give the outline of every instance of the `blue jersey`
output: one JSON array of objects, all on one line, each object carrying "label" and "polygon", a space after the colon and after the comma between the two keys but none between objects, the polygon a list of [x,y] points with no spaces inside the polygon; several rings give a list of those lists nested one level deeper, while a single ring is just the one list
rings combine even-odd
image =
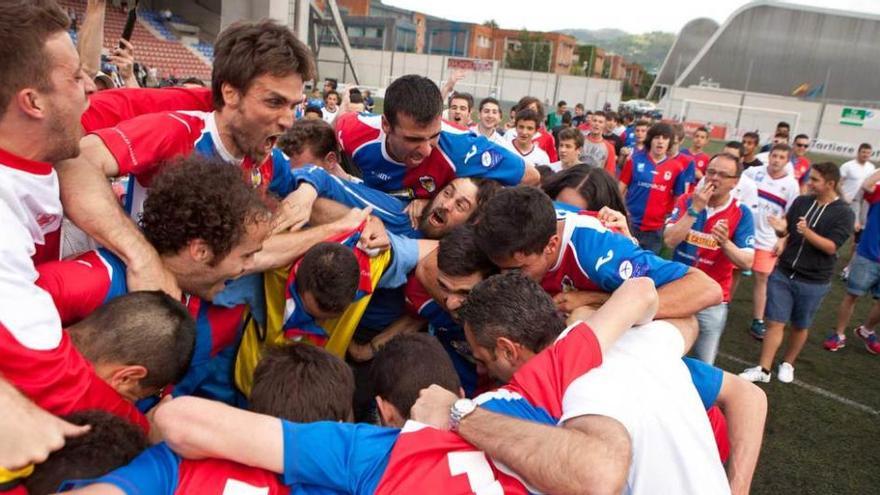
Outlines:
[{"label": "blue jersey", "polygon": [[857,254],[873,262],[880,262],[880,187],[875,186],[872,192],[864,194],[864,199],[870,206],[868,211],[867,220],[857,248]]},{"label": "blue jersey", "polygon": [[564,226],[557,260],[543,278],[540,285],[552,295],[562,292],[578,290],[596,290],[613,293],[627,278],[646,276],[654,280],[656,286],[660,287],[684,276],[688,269],[687,265],[666,260],[649,251],[642,249],[630,239],[603,226],[597,218],[589,215],[570,213],[562,217]]},{"label": "blue jersey", "polygon": [[525,162],[513,152],[491,142],[486,138],[444,123],[437,144],[429,155],[417,166],[409,167],[391,158],[386,148],[386,136],[381,127],[381,115],[358,114],[353,112],[338,116],[335,124],[339,143],[342,149],[362,172],[365,184],[369,186],[405,199],[433,197],[440,189],[457,177],[477,177],[497,180],[506,186],[520,183],[525,173]]},{"label": "blue jersey", "polygon": [[691,173],[688,168],[692,161],[686,163],[678,157],[665,159],[656,164],[646,152],[636,152],[627,161],[622,170],[620,180],[627,185],[626,198],[626,205],[634,226],[643,231],[655,231],[663,228],[666,218],[673,209],[675,197],[685,193],[688,185],[691,181]]}]

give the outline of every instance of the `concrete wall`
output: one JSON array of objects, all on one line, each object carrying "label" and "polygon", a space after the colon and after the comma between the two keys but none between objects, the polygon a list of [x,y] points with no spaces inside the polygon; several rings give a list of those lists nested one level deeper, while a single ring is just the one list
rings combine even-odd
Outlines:
[{"label": "concrete wall", "polygon": [[[507,103],[514,102],[523,96],[532,95],[554,106],[559,99],[565,100],[572,106],[578,102],[584,103],[587,108],[600,108],[607,102],[616,108],[621,98],[622,85],[620,81],[566,75],[503,69],[497,61],[490,72],[470,72],[455,88],[472,93],[477,100],[492,95]],[[431,78],[439,84],[446,80],[448,73],[446,56],[371,50],[354,49],[352,55],[361,85],[376,88],[384,88],[394,79],[406,74],[419,74]],[[350,72],[340,63],[343,59],[341,50],[336,47],[322,47],[319,54],[318,70],[321,78],[329,77],[348,82],[353,82]]]}]

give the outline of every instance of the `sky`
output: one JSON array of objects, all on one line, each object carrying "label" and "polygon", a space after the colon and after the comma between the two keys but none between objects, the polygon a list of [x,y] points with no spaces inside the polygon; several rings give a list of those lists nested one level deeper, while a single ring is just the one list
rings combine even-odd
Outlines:
[{"label": "sky", "polygon": [[[480,23],[494,18],[500,27],[510,29],[525,29],[537,31],[549,31],[571,28],[589,29],[616,28],[631,33],[640,33],[658,30],[677,33],[688,21],[700,17],[708,17],[721,24],[733,11],[750,2],[743,0],[673,0],[664,2],[656,0],[608,0],[602,1],[578,0],[383,0],[383,3],[457,21]],[[880,14],[880,0],[788,0],[792,3],[819,6],[832,4],[834,9]],[[538,9],[528,8],[535,5],[541,5]]]}]

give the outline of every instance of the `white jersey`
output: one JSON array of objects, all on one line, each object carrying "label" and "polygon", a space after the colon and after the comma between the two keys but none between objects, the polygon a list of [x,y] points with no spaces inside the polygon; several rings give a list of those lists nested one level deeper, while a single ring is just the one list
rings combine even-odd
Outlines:
[{"label": "white jersey", "polygon": [[746,169],[742,176],[749,177],[757,184],[758,192],[758,207],[752,210],[755,227],[755,248],[765,250],[773,250],[778,238],[768,220],[769,215],[784,216],[794,200],[800,193],[800,187],[792,173],[787,173],[783,177],[776,179],[772,178],[767,171],[768,165]]},{"label": "white jersey", "polygon": [[61,339],[61,322],[50,295],[34,284],[38,276],[34,266],[34,257],[46,261],[57,259],[60,248],[60,233],[62,214],[57,175],[51,165],[27,160],[0,150],[0,225],[3,233],[0,237],[0,321],[20,343],[32,349],[45,350],[56,348]]},{"label": "white jersey", "polygon": [[[489,141],[498,145],[510,148],[509,143],[505,138],[504,134],[500,133],[496,130],[493,130],[492,134],[486,138],[489,140]],[[478,125],[474,125],[469,128],[474,134],[479,135],[484,135],[479,131]]]},{"label": "white jersey", "polygon": [[865,179],[875,171],[875,165],[869,161],[861,165],[857,160],[851,160],[840,166],[841,181],[840,185],[844,200],[848,202],[852,202],[860,198],[860,193],[861,187]]},{"label": "white jersey", "polygon": [[[769,158],[770,152],[764,152],[756,154],[755,158],[761,161],[765,167],[769,162]],[[792,161],[795,152],[791,151],[790,154],[790,159],[785,168],[786,173],[793,176],[794,172],[794,167]],[[749,167],[752,168],[757,168],[755,167]]]},{"label": "white jersey", "polygon": [[523,158],[526,162],[535,165],[550,165],[551,162],[549,157],[546,152],[542,149],[534,142],[532,142],[532,149],[526,153],[522,153],[513,142],[508,142],[507,147]]},{"label": "white jersey", "polygon": [[329,111],[326,106],[321,108],[322,114],[322,119],[329,124],[333,124],[336,118],[339,113],[339,107],[337,107],[335,111]]},{"label": "white jersey", "polygon": [[751,178],[743,174],[738,181],[737,184],[731,192],[732,197],[737,200],[740,204],[747,206],[753,213],[758,209],[759,197],[757,185]]},{"label": "white jersey", "polygon": [[632,444],[632,461],[624,493],[636,495],[649,494],[727,494],[731,491],[719,456],[715,439],[705,409],[693,384],[690,373],[681,358],[684,352],[684,341],[678,330],[668,322],[656,321],[627,331],[604,356],[602,365],[574,381],[563,395],[563,421],[587,414],[604,415],[620,421],[629,433]]}]

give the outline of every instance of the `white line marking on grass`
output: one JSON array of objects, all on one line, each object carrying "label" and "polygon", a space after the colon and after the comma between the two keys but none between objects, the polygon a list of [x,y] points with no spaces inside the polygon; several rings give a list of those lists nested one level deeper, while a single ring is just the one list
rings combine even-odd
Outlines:
[{"label": "white line marking on grass", "polygon": [[[880,411],[871,407],[839,395],[819,387],[797,380],[795,380],[791,383],[817,394],[838,402],[855,408],[872,415],[880,416]],[[754,363],[747,361],[726,353],[719,352],[718,355],[728,360],[751,367]]]}]

